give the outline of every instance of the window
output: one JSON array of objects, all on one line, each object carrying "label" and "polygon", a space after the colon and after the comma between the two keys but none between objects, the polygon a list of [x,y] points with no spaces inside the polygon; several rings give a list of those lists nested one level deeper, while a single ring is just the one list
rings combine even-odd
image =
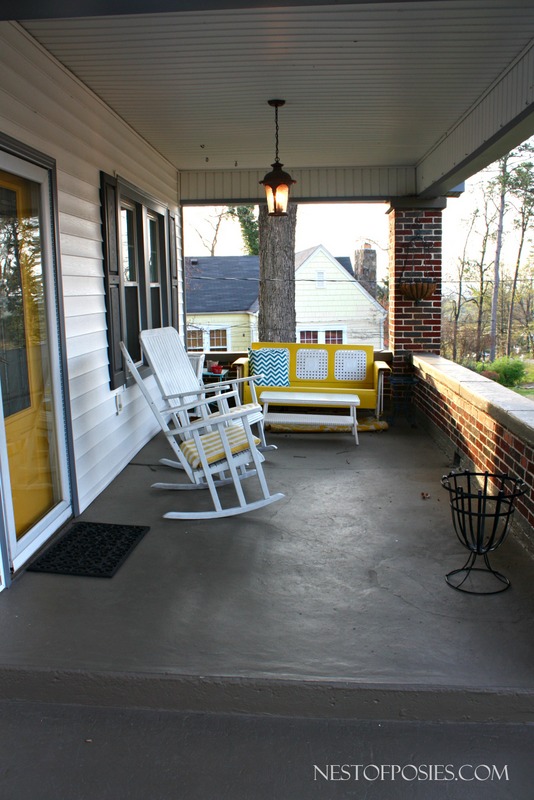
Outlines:
[{"label": "window", "polygon": [[190,351],[204,351],[204,344],[203,337],[204,339],[203,330],[187,330],[187,349]]},{"label": "window", "polygon": [[314,344],[318,343],[318,331],[300,331],[300,343]]},{"label": "window", "polygon": [[343,344],[343,330],[326,330],[325,333],[325,344]]},{"label": "window", "polygon": [[116,178],[101,173],[101,187],[109,358],[111,388],[117,388],[127,382],[119,341],[124,341],[135,362],[141,361],[139,331],[177,323],[177,308],[171,311],[170,296],[176,294],[177,275],[173,242],[174,221],[166,208]]},{"label": "window", "polygon": [[321,289],[325,288],[325,272],[322,270],[316,272],[316,280],[315,284],[317,289]]},{"label": "window", "polygon": [[123,282],[122,286],[124,310],[124,341],[134,360],[138,361],[140,357],[138,334],[140,329],[140,297],[138,249],[136,239],[135,216],[135,208],[127,205],[122,205],[120,215],[122,274]]},{"label": "window", "polygon": [[214,328],[210,330],[207,326],[205,329],[193,328],[188,329],[187,334],[187,346],[189,351],[196,351],[225,352],[229,351],[231,335],[228,328]]},{"label": "window", "polygon": [[151,324],[151,328],[161,327],[162,311],[162,300],[161,271],[162,263],[160,241],[161,237],[160,220],[157,215],[149,211],[147,215],[148,255],[148,264]]},{"label": "window", "polygon": [[210,331],[210,345],[209,347],[210,351],[227,351],[228,348],[227,343],[227,333],[226,329],[215,329]]},{"label": "window", "polygon": [[345,332],[343,329],[331,330],[326,330],[324,327],[317,330],[297,330],[298,336],[299,334],[300,343],[315,344],[343,344]]}]

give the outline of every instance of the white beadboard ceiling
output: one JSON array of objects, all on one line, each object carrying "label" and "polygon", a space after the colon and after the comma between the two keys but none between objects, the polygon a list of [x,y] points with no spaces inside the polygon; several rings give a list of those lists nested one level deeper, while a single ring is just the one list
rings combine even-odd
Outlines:
[{"label": "white beadboard ceiling", "polygon": [[[221,8],[194,11],[20,21],[25,29],[180,170],[268,169],[274,157],[274,111],[266,102],[273,97],[287,100],[280,112],[280,158],[287,169],[418,166],[443,141],[532,47],[534,36],[534,0],[417,0],[413,2],[384,2],[295,5],[287,3],[275,7]],[[533,73],[527,79],[532,103]],[[465,155],[478,144],[465,144]],[[534,126],[533,103],[529,118]]]}]

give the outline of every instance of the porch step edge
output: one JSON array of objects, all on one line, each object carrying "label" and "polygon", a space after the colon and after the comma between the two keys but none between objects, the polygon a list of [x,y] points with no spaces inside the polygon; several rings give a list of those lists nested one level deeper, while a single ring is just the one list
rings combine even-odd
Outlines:
[{"label": "porch step edge", "polygon": [[174,711],[249,714],[336,719],[474,722],[532,722],[534,718],[534,688],[449,686],[418,684],[391,684],[309,678],[187,675],[183,674],[47,669],[0,666],[0,699],[107,707],[156,709]]}]

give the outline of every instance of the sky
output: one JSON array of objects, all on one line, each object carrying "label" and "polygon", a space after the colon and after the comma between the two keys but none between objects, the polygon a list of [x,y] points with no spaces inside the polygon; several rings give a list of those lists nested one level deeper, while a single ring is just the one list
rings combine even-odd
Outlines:
[{"label": "sky", "polygon": [[[334,257],[349,256],[354,264],[354,252],[368,242],[376,249],[378,280],[382,281],[387,274],[388,262],[389,220],[387,203],[333,203],[329,204],[300,204],[297,211],[296,252],[322,244]],[[487,173],[480,173],[467,180],[464,193],[458,198],[448,198],[447,207],[443,213],[443,267],[445,276],[453,274],[455,265],[462,254],[467,233],[467,223],[476,205],[477,199],[477,189],[483,179],[487,179]],[[209,256],[209,250],[201,240],[212,242],[216,209],[205,207],[184,208],[184,251],[186,256]],[[239,224],[236,220],[225,220],[222,224],[215,253],[219,256],[244,254]],[[515,261],[515,238],[512,226],[507,226],[504,239],[503,263]]]},{"label": "sky", "polygon": [[[300,204],[297,213],[296,240],[296,252],[322,244],[334,256],[350,256],[352,261],[355,249],[360,249],[365,241],[376,242],[377,261],[383,260],[384,270],[387,270],[388,222],[386,211],[388,204]],[[196,232],[200,230],[208,241],[212,238],[210,216],[214,209],[197,208],[185,208],[184,247],[186,256],[200,256],[210,254]],[[238,255],[244,253],[239,224],[233,220],[224,221],[215,252],[217,256]]]},{"label": "sky", "polygon": [[[296,252],[322,244],[334,257],[349,256],[354,263],[354,251],[362,248],[365,242],[370,242],[377,252],[377,269],[379,282],[387,275],[388,265],[389,221],[387,203],[358,203],[332,204],[300,204],[297,213]],[[206,207],[184,208],[184,251],[186,256],[209,256],[209,250],[202,240],[211,242],[217,209]],[[463,227],[462,218],[468,219],[471,204],[471,196],[460,199],[450,198],[443,217],[444,240],[443,253],[444,263],[453,262],[459,252],[459,241]],[[219,256],[239,255],[244,253],[239,223],[234,220],[225,220],[222,224],[215,252]]]}]

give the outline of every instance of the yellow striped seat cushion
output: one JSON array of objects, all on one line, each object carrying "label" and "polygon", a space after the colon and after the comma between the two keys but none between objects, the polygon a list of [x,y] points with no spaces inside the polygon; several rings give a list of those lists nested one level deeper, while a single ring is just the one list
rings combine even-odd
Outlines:
[{"label": "yellow striped seat cushion", "polygon": [[[209,464],[225,459],[225,454],[221,438],[217,430],[201,435],[200,439]],[[240,452],[249,448],[245,432],[242,425],[229,425],[225,430],[232,453],[235,454]],[[194,469],[201,467],[201,461],[196,444],[192,438],[182,443],[180,447],[189,464]],[[254,436],[253,439],[256,445],[260,444],[260,440]]]}]

